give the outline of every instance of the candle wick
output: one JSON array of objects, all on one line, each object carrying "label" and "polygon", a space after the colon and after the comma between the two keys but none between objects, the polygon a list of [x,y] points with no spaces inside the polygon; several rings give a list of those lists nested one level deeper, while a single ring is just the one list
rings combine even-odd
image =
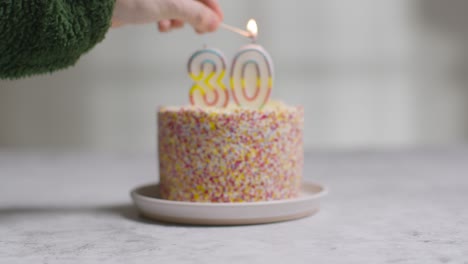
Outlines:
[{"label": "candle wick", "polygon": [[255,44],[257,40],[256,36],[254,35],[252,35],[251,38],[253,44]]}]

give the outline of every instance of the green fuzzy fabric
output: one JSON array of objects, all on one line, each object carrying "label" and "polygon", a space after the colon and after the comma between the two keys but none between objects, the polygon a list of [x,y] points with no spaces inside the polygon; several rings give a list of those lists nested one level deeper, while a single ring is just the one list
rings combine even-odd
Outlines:
[{"label": "green fuzzy fabric", "polygon": [[105,35],[109,28],[115,0],[0,0],[0,79],[14,79],[44,73],[48,73],[74,65],[81,56],[104,39]]}]

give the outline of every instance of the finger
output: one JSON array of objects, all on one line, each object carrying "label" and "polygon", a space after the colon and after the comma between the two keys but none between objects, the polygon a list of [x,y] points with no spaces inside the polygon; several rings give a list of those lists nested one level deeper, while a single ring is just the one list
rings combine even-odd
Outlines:
[{"label": "finger", "polygon": [[224,18],[224,15],[218,2],[218,0],[198,0],[213,10],[219,17],[222,22]]},{"label": "finger", "polygon": [[172,19],[170,20],[171,22],[171,29],[180,28],[184,26],[184,21],[179,19]]},{"label": "finger", "polygon": [[114,18],[112,18],[111,21],[111,27],[114,28],[123,26],[123,23],[122,23],[116,19]]},{"label": "finger", "polygon": [[170,16],[169,18],[173,18],[182,20],[190,23],[195,30],[200,33],[209,32],[216,30],[220,23],[220,20],[217,14],[207,6],[199,1],[187,0],[172,0],[168,5],[166,14]]},{"label": "finger", "polygon": [[160,32],[166,32],[170,31],[171,27],[171,21],[167,19],[163,19],[165,20],[160,20],[158,23],[158,28]]}]

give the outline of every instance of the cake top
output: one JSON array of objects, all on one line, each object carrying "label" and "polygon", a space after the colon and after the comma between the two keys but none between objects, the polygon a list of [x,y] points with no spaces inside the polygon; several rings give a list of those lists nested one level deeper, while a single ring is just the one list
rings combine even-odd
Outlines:
[{"label": "cake top", "polygon": [[225,114],[248,113],[252,112],[263,113],[290,112],[296,112],[301,107],[288,105],[280,101],[274,101],[272,100],[267,103],[260,109],[240,107],[233,103],[228,104],[225,108],[215,107],[202,107],[194,105],[174,106],[163,106],[158,109],[160,113],[168,112],[172,113],[181,112],[201,112],[209,114]]}]

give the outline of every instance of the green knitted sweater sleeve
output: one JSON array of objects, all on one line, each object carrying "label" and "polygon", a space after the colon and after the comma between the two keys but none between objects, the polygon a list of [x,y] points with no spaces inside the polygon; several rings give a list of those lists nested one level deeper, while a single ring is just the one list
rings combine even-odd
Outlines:
[{"label": "green knitted sweater sleeve", "polygon": [[110,26],[111,17],[115,0],[0,0],[0,79],[14,79],[37,74],[48,73],[74,65],[80,57],[103,39]]}]

